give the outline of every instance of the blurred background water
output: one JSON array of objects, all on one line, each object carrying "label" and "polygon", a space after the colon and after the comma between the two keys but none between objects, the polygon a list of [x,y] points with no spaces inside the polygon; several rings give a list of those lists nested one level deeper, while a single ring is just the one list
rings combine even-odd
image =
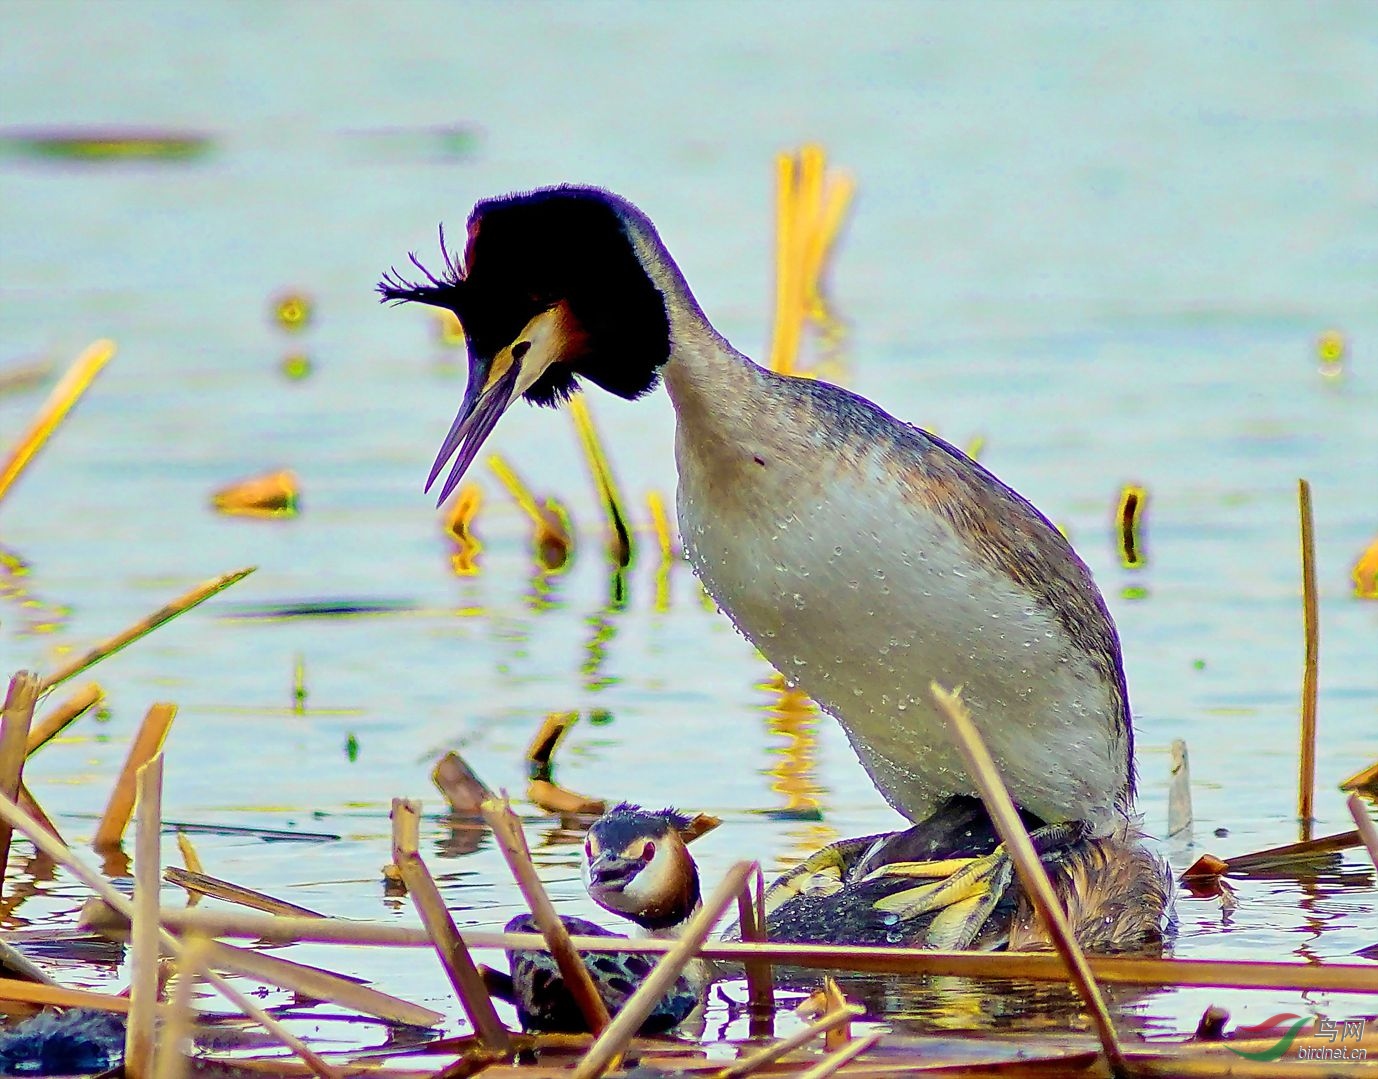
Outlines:
[{"label": "blurred background water", "polygon": [[[569,417],[517,408],[492,441],[538,490],[569,502],[581,544],[567,573],[543,578],[532,560],[527,521],[483,466],[478,574],[458,577],[421,480],[463,390],[464,362],[421,310],[380,308],[371,286],[412,248],[435,259],[437,222],[457,236],[475,198],[564,180],[604,184],[649,212],[716,325],[747,354],[764,356],[771,308],[772,154],[813,139],[857,179],[860,194],[830,277],[849,386],[962,445],[984,437],[983,461],[1065,527],[1104,588],[1121,630],[1138,732],[1142,808],[1150,832],[1164,831],[1169,742],[1188,739],[1195,781],[1196,841],[1162,845],[1175,866],[1293,840],[1301,636],[1295,483],[1314,484],[1322,625],[1317,834],[1348,827],[1336,782],[1378,756],[1378,604],[1356,598],[1349,570],[1378,527],[1378,11],[1370,4],[748,4],[116,3],[4,0],[0,21],[0,365],[69,356],[99,335],[116,339],[121,352],[0,512],[0,544],[29,568],[0,598],[0,669],[41,668],[136,619],[197,580],[246,564],[261,568],[233,591],[97,668],[110,713],[37,756],[25,778],[74,841],[88,837],[139,718],[152,700],[177,701],[163,810],[169,819],[326,833],[338,839],[271,844],[251,837],[198,837],[207,870],[332,914],[412,920],[409,904],[383,895],[390,797],[409,794],[441,808],[426,777],[437,756],[458,748],[494,788],[524,789],[523,748],[548,710],[582,714],[558,758],[559,780],[582,792],[719,813],[727,823],[695,847],[708,879],[742,856],[779,868],[832,839],[896,825],[830,719],[780,711],[767,666],[702,599],[685,563],[656,602],[657,553],[647,537],[618,602],[599,545],[599,511]],[[1354,853],[1315,878],[1241,881],[1238,908],[1182,898],[1178,955],[1348,960],[1376,939],[1372,870]],[[602,395],[591,402],[639,527],[648,491],[673,492],[672,417],[663,395],[630,405]],[[1283,1010],[1361,1015],[1364,1001],[1325,995],[1165,990],[1120,1000],[1128,1022],[1151,1034],[1190,1030],[1206,1002],[1226,1003],[1246,1023]],[[423,837],[461,925],[498,927],[522,905],[491,845],[461,855],[438,816]],[[923,1025],[1004,1025],[1039,1009],[1031,995],[871,986],[871,1002]],[[305,957],[454,1013],[443,976],[429,958],[298,948]],[[209,509],[216,486],[278,466],[300,475],[303,512],[293,521],[230,520]],[[573,845],[533,813],[529,837],[561,909],[587,916]],[[1129,481],[1149,489],[1146,568],[1122,568],[1110,526],[1117,493]],[[171,158],[54,153],[53,134],[182,136]],[[63,878],[29,881],[10,924],[66,922],[81,889]],[[343,599],[401,608],[364,617],[273,620],[243,615],[278,603]],[[5,442],[22,430],[47,388],[0,395]],[[274,298],[292,290],[311,298],[310,324],[290,335],[273,318]],[[308,1011],[305,1029],[347,1045],[367,1036]],[[1322,373],[1317,341],[1339,332],[1346,355]],[[74,964],[68,980],[109,985],[113,969]],[[302,657],[306,711],[293,711],[293,666]],[[308,379],[283,377],[291,355],[310,358]],[[739,1030],[720,1007],[709,1030]]]}]

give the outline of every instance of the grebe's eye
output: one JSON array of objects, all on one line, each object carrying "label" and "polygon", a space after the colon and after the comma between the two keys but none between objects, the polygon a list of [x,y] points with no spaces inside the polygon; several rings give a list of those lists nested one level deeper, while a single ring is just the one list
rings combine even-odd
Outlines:
[{"label": "grebe's eye", "polygon": [[647,841],[643,847],[641,854],[641,860],[649,862],[654,856],[656,848],[653,842]]},{"label": "grebe's eye", "polygon": [[587,860],[592,861],[593,859],[593,852],[591,839],[586,839],[584,846],[585,855]]}]

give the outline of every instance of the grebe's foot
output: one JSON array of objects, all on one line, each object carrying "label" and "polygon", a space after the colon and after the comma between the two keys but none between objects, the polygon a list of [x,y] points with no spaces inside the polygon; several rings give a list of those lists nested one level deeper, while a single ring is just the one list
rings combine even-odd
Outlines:
[{"label": "grebe's foot", "polygon": [[[882,865],[862,879],[868,881],[890,878],[926,879],[932,883],[891,893],[875,901],[872,908],[883,922],[896,924],[926,917],[931,919],[920,940],[924,947],[946,950],[966,949],[975,941],[998,904],[1006,897],[1013,879],[1013,862],[1002,843],[991,854],[979,857],[915,862],[898,862]],[[1043,826],[1029,834],[1038,855],[1050,863],[1055,863],[1062,853],[1085,837],[1089,829],[1082,821]]]},{"label": "grebe's foot", "polygon": [[876,837],[868,836],[833,843],[821,849],[774,881],[765,891],[764,904],[767,916],[797,896],[825,896],[834,894],[842,889],[849,870],[861,855],[874,844]]}]

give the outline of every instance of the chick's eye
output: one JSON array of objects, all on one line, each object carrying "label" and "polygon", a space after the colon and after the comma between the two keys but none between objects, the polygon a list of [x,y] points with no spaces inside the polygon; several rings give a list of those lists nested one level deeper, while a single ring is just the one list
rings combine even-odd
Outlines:
[{"label": "chick's eye", "polygon": [[591,840],[586,840],[584,846],[584,850],[586,858],[591,861],[593,858],[593,852]]},{"label": "chick's eye", "polygon": [[641,854],[641,860],[646,861],[650,861],[653,857],[655,853],[655,843],[647,841],[643,847]]}]

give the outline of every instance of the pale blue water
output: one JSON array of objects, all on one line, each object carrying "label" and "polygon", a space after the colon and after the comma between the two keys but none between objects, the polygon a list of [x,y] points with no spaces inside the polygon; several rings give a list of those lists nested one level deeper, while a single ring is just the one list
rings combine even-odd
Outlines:
[{"label": "pale blue water", "polygon": [[[818,139],[861,191],[831,277],[852,388],[960,443],[985,436],[983,461],[1066,527],[1107,593],[1121,630],[1139,734],[1142,808],[1151,831],[1164,828],[1169,741],[1186,737],[1193,755],[1198,845],[1164,848],[1179,869],[1203,850],[1229,855],[1293,840],[1301,648],[1295,480],[1308,476],[1315,492],[1322,621],[1318,833],[1349,826],[1335,783],[1378,756],[1378,604],[1353,598],[1349,567],[1378,531],[1373,490],[1378,444],[1378,14],[1371,5],[789,5],[74,4],[6,2],[0,9],[0,120],[6,131],[93,126],[188,130],[212,141],[204,157],[182,162],[65,163],[8,150],[0,160],[0,362],[69,357],[95,336],[113,336],[121,352],[0,513],[0,542],[32,569],[0,603],[0,670],[53,666],[59,650],[105,637],[195,581],[244,564],[261,569],[228,595],[100,667],[112,715],[35,758],[28,781],[75,842],[88,835],[138,719],[152,700],[177,700],[164,807],[168,818],[339,833],[340,841],[276,845],[245,838],[198,838],[207,870],[337,915],[412,919],[408,905],[381,897],[391,796],[419,796],[438,811],[427,771],[444,750],[458,747],[493,786],[523,790],[522,750],[546,710],[607,713],[610,723],[577,725],[558,758],[560,780],[587,793],[719,812],[726,825],[696,847],[708,879],[741,856],[779,866],[829,839],[894,824],[832,721],[818,720],[811,759],[795,762],[822,822],[780,821],[784,734],[769,729],[767,669],[675,565],[668,610],[656,610],[654,547],[645,542],[620,610],[609,607],[596,504],[568,417],[515,409],[492,442],[536,488],[569,502],[582,540],[575,565],[533,606],[526,520],[482,466],[481,573],[457,579],[421,481],[462,391],[462,370],[421,311],[378,307],[370,286],[411,248],[433,256],[438,221],[457,234],[475,198],[566,179],[604,184],[652,215],[713,320],[745,352],[763,355],[771,312],[771,159],[777,150]],[[1371,868],[1351,852],[1349,880],[1240,882],[1238,909],[1181,900],[1179,955],[1349,960],[1378,930]],[[659,395],[645,402],[592,401],[638,526],[646,528],[645,491],[672,492],[671,410]],[[1205,1002],[1226,1003],[1244,1023],[1286,1010],[1345,1016],[1373,1009],[1355,998],[1197,991],[1146,995],[1125,1020],[1153,1034],[1192,1029]],[[471,856],[431,855],[462,924],[499,926],[521,903],[488,847]],[[211,489],[280,465],[301,475],[304,513],[289,523],[225,519],[207,508]],[[450,1011],[444,978],[429,960],[317,949],[302,955]],[[336,597],[405,602],[411,613],[273,622],[230,617],[247,606]],[[1147,570],[1121,569],[1109,529],[1117,491],[1129,481],[1150,489]],[[586,915],[571,846],[537,849],[562,908]],[[66,921],[79,888],[58,880],[14,911],[14,920]],[[296,287],[314,298],[313,324],[289,337],[270,318],[273,296]],[[0,396],[5,445],[43,399],[38,388]],[[1334,328],[1350,343],[1343,378],[1319,374],[1315,340]],[[306,382],[284,380],[280,360],[301,350],[315,365]],[[290,712],[296,655],[306,666],[308,713]],[[944,1002],[910,991],[894,1008],[932,1016]],[[353,1045],[358,1029],[311,1023],[304,1028]],[[80,966],[70,977],[107,985],[110,971]]]}]

